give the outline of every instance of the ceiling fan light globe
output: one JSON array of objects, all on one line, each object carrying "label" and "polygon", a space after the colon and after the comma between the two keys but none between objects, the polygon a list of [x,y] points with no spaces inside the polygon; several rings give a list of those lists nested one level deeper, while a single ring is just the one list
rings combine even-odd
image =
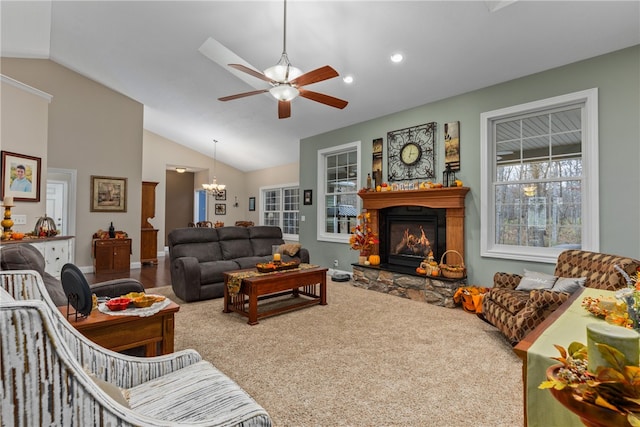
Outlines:
[{"label": "ceiling fan light globe", "polygon": [[[267,77],[274,81],[282,83],[290,81],[295,79],[303,74],[301,70],[287,63],[279,63],[275,65],[266,69],[264,73]],[[288,70],[288,76],[287,73],[287,68]]]},{"label": "ceiling fan light globe", "polygon": [[269,91],[273,97],[280,101],[289,101],[295,98],[299,95],[299,90],[291,85],[286,84],[282,84],[277,86],[272,87]]}]

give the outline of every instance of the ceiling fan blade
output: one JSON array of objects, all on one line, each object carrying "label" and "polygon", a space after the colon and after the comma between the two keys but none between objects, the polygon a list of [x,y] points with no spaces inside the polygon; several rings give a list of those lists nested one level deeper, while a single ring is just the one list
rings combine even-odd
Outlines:
[{"label": "ceiling fan blade", "polygon": [[268,82],[271,83],[275,83],[275,82],[262,73],[259,72],[252,69],[241,64],[227,64],[231,67],[237,70],[242,71],[255,77]]},{"label": "ceiling fan blade", "polygon": [[291,81],[290,83],[295,86],[299,87],[310,84],[333,78],[339,75],[337,71],[328,65],[311,71],[306,73]]},{"label": "ceiling fan blade", "polygon": [[259,90],[242,93],[218,98],[218,100],[223,101],[228,101],[237,99],[254,95],[264,93],[270,91],[267,89],[261,89],[263,90]]},{"label": "ceiling fan blade", "polygon": [[344,109],[348,105],[347,101],[324,94],[307,90],[300,88],[298,88],[300,96],[335,108]]},{"label": "ceiling fan blade", "polygon": [[263,85],[259,81],[245,73],[234,69],[228,69],[227,64],[242,64],[249,68],[258,69],[213,38],[209,37],[200,47],[198,51],[221,67],[228,70],[232,74],[247,84],[255,89],[261,89]]},{"label": "ceiling fan blade", "polygon": [[290,101],[278,101],[278,113],[279,119],[283,119],[288,118],[291,116],[291,105]]}]

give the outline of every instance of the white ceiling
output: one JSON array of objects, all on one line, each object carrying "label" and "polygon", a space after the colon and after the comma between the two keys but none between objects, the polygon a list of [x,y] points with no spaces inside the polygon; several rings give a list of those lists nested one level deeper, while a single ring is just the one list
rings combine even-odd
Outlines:
[{"label": "white ceiling", "polygon": [[[38,1],[1,1],[1,56],[49,58],[144,104],[144,128],[213,157],[213,139],[218,140],[216,159],[246,172],[298,161],[300,139],[619,49],[640,43],[640,1],[315,1],[293,0],[288,1],[287,50],[291,63],[305,72],[329,64],[342,75],[353,75],[355,82],[348,86],[340,77],[306,87],[350,102],[342,111],[300,97],[292,101],[292,117],[282,120],[277,119],[277,102],[266,93],[223,103],[216,98],[268,86],[256,78],[252,86],[199,52],[199,48],[210,36],[260,71],[276,63],[281,56],[283,37],[283,1]],[[401,65],[389,62],[389,55],[400,51],[406,59]]]}]

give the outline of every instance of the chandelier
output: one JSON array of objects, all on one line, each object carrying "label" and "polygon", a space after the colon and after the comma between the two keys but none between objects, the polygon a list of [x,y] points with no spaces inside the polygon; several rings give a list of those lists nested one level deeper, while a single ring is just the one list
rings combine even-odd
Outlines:
[{"label": "chandelier", "polygon": [[222,184],[218,184],[215,174],[216,164],[216,154],[217,140],[214,139],[214,164],[213,171],[214,175],[212,183],[208,184],[202,184],[204,190],[212,196],[218,196],[222,194],[226,187],[226,185]]}]

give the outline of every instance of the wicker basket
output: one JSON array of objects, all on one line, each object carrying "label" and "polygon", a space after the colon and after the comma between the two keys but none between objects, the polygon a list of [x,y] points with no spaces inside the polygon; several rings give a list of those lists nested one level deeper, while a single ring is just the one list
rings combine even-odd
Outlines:
[{"label": "wicker basket", "polygon": [[[458,279],[466,277],[466,269],[463,258],[461,254],[455,250],[448,250],[443,253],[439,266],[441,270],[441,273],[444,277],[449,278]],[[445,255],[450,252],[457,254],[460,259],[461,263],[459,265],[447,264],[444,263]]]}]

